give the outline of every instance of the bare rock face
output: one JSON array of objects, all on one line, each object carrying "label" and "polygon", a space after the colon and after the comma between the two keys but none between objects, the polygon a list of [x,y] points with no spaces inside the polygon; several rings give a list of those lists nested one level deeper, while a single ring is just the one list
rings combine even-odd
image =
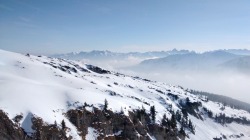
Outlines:
[{"label": "bare rock face", "polygon": [[17,140],[24,139],[28,140],[30,139],[27,135],[22,128],[20,128],[17,124],[12,122],[8,117],[6,113],[1,110],[0,111],[0,139],[3,140]]},{"label": "bare rock face", "polygon": [[[94,107],[91,112],[85,109],[85,107],[80,107],[82,108],[69,110],[66,114],[66,116],[72,124],[74,124],[80,133],[83,140],[86,139],[86,135],[88,134],[88,128],[91,127],[97,131],[99,135],[97,138],[99,140],[103,139],[106,140],[149,140],[152,135],[158,140],[178,140],[178,138],[185,140],[186,135],[181,135],[178,130],[169,126],[163,126],[158,124],[152,123],[152,120],[150,118],[150,114],[144,113],[140,110],[134,110],[133,112],[129,112],[129,116],[126,116],[122,113],[115,113],[110,110],[101,110]],[[32,115],[31,119],[33,132],[32,134],[28,135],[18,124],[19,120],[23,117],[20,115],[16,116],[13,120],[14,122],[10,120],[6,114],[0,110],[0,139],[3,140],[61,140],[69,140],[72,138],[66,136],[65,130],[65,126],[59,127],[56,122],[53,124],[48,124],[43,121],[42,118]]]},{"label": "bare rock face", "polygon": [[110,74],[111,72],[107,70],[105,70],[99,67],[91,65],[87,65],[87,68],[92,71],[100,74]]},{"label": "bare rock face", "polygon": [[[18,123],[14,123],[8,118],[7,114],[0,110],[0,140],[68,140],[71,138],[66,137],[66,133],[55,124],[50,125],[45,123],[44,123],[42,119],[38,117],[33,117],[31,121],[32,121],[32,128],[34,131],[35,132],[30,135],[26,135],[28,134],[24,131],[24,129],[19,126]],[[14,121],[17,119],[15,116]]]},{"label": "bare rock face", "polygon": [[42,119],[38,117],[33,117],[32,120],[32,129],[36,131],[32,134],[32,138],[34,139],[45,140],[67,140],[71,138],[67,138],[66,133],[62,129],[57,126],[57,124],[51,124],[49,125],[44,123]]},{"label": "bare rock face", "polygon": [[[152,124],[150,121],[149,114],[146,114],[138,118],[138,113],[137,115],[135,110],[135,112],[130,112],[128,117],[121,113],[115,113],[109,110],[104,111],[94,108],[92,112],[87,111],[85,108],[73,110],[68,110],[67,115],[68,119],[76,126],[82,137],[84,139],[88,132],[88,127],[91,127],[97,130],[99,133],[98,139],[113,140],[127,140],[131,139],[136,140],[148,140],[150,135],[155,137],[158,140],[162,140],[166,139],[171,140],[177,140],[179,136],[177,132],[173,129],[164,127],[156,124]],[[185,139],[185,137],[181,139]]]}]

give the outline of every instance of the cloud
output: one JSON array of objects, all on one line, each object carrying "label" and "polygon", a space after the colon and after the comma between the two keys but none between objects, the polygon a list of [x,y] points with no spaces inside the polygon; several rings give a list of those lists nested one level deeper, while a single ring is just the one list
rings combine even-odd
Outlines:
[{"label": "cloud", "polygon": [[250,103],[250,96],[248,96],[250,89],[249,85],[250,81],[250,75],[247,75],[235,72],[225,72],[221,73],[207,72],[198,73],[188,72],[188,71],[184,73],[174,71],[162,72],[150,72],[141,70],[139,71],[127,70],[121,69],[120,72],[130,75],[138,76],[149,79],[163,82],[168,84],[184,86],[182,87],[186,88],[191,89],[208,92],[227,96],[243,101]]}]

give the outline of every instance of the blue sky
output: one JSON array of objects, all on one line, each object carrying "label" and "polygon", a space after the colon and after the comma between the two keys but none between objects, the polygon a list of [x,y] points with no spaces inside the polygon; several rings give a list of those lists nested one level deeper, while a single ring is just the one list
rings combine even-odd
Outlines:
[{"label": "blue sky", "polygon": [[227,49],[231,48],[242,49],[250,49],[250,0],[242,0],[238,1],[234,0],[0,0],[0,49],[24,53],[28,52],[38,54],[43,54],[62,53],[75,51],[108,50],[121,52],[138,51],[169,50],[174,48],[200,51],[204,51],[218,49]]}]

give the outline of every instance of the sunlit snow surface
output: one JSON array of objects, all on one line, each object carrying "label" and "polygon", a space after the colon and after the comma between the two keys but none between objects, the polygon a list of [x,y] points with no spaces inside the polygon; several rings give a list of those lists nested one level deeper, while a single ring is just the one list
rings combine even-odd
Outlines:
[{"label": "sunlit snow surface", "polygon": [[[241,117],[245,117],[250,120],[250,115],[247,111],[233,109],[227,106],[224,111],[220,109],[222,104],[213,102],[203,102],[200,98],[185,91],[181,87],[168,85],[163,83],[147,81],[140,78],[137,78],[111,72],[111,74],[98,74],[87,69],[86,65],[79,62],[45,57],[29,56],[0,50],[0,109],[8,113],[9,117],[12,118],[21,113],[24,115],[21,125],[27,132],[32,132],[30,119],[33,115],[41,117],[45,122],[53,124],[55,121],[60,122],[64,119],[67,125],[72,130],[67,133],[76,139],[80,139],[76,129],[67,119],[63,114],[68,110],[84,104],[85,103],[92,104],[96,107],[101,109],[104,103],[104,99],[108,99],[109,109],[119,113],[122,108],[126,115],[130,111],[143,107],[149,112],[150,106],[154,105],[157,111],[156,122],[159,123],[164,113],[166,113],[167,117],[171,117],[168,110],[170,104],[175,111],[179,109],[178,105],[178,101],[173,101],[166,93],[171,93],[179,96],[179,100],[189,98],[191,102],[198,101],[202,102],[202,105],[210,110],[215,114],[224,113],[228,116]],[[220,137],[221,133],[227,136],[234,135],[245,134],[241,139],[250,139],[250,126],[242,125],[234,123],[223,126],[206,117],[204,122],[189,115],[196,127],[196,131],[195,135],[189,133],[190,139],[194,140],[207,139],[211,139],[215,137]],[[99,136],[93,128],[89,128],[87,137],[94,138]],[[76,73],[71,70],[64,72],[58,68],[64,66],[68,66],[77,70]],[[112,91],[116,93],[116,96],[111,96]],[[83,69],[87,70],[91,73],[81,70]],[[91,111],[92,108],[87,109]]]}]

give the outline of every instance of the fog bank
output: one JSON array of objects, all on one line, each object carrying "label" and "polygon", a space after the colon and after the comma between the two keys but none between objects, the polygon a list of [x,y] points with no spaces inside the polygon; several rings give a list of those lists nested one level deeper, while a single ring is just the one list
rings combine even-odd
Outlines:
[{"label": "fog bank", "polygon": [[185,88],[197,90],[202,91],[223,95],[249,103],[250,103],[250,75],[245,73],[246,74],[235,71],[218,69],[217,71],[198,71],[182,70],[184,71],[177,70],[161,69],[161,67],[152,67],[150,70],[141,68],[142,69],[134,69],[129,66],[132,66],[141,63],[141,59],[134,58],[130,58],[122,61],[118,60],[106,61],[96,61],[86,60],[82,62],[93,64],[110,70],[115,71],[129,75],[136,76],[166,83],[173,85],[179,85]]},{"label": "fog bank", "polygon": [[200,73],[186,72],[181,72],[183,73],[171,71],[172,72],[142,72],[144,71],[137,72],[133,71],[123,70],[120,69],[120,72],[136,76],[136,75],[145,78],[170,84],[175,85],[179,85],[185,88],[197,90],[204,91],[212,93],[217,94],[228,96],[245,102],[250,103],[250,76],[248,75],[243,74],[234,72],[220,72],[216,73],[204,72]]}]

